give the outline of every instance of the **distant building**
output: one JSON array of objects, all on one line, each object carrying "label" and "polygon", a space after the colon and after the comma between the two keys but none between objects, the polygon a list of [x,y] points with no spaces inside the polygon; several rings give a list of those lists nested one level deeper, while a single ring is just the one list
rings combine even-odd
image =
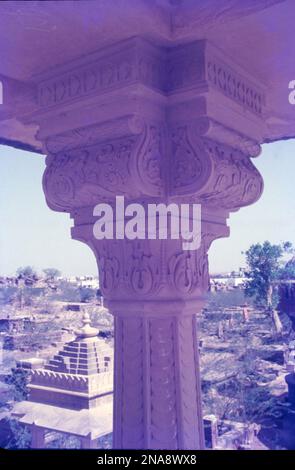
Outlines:
[{"label": "distant building", "polygon": [[30,391],[29,400],[17,403],[13,410],[13,416],[19,418],[19,422],[28,426],[32,434],[32,448],[45,448],[46,433],[53,431],[78,437],[81,441],[81,447],[88,448],[97,447],[97,442],[99,438],[109,435],[112,431],[113,360],[113,350],[104,340],[98,338],[98,330],[90,326],[89,314],[85,314],[83,320],[84,326],[78,331],[75,340],[65,344],[64,348],[44,366],[40,363],[33,362],[33,367],[31,367],[32,361],[25,367],[30,369],[31,379],[28,387]]},{"label": "distant building", "polygon": [[78,283],[80,287],[96,289],[100,288],[99,287],[99,281],[97,277],[91,276],[82,276],[84,277],[79,277]]},{"label": "distant building", "polygon": [[224,274],[215,274],[210,277],[210,290],[212,291],[216,290],[229,289],[241,287],[244,287],[245,283],[247,279],[245,276],[245,269],[240,267],[238,272],[234,271]]},{"label": "distant building", "polygon": [[79,287],[98,289],[99,287],[99,280],[97,277],[88,275],[86,276],[74,276],[64,279],[69,283],[77,285]]}]

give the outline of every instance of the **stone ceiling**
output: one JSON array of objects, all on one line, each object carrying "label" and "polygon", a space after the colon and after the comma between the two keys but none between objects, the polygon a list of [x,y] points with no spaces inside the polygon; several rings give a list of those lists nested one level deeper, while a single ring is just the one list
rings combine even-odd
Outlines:
[{"label": "stone ceiling", "polygon": [[[54,1],[17,1],[1,2],[0,7],[0,77],[8,77],[24,82],[30,82],[34,75],[95,51],[107,45],[138,35],[160,45],[179,44],[205,38],[220,48],[245,69],[265,83],[268,91],[268,103],[270,111],[267,118],[270,131],[267,141],[293,137],[295,133],[295,106],[291,106],[288,101],[288,83],[295,78],[295,62],[293,52],[293,37],[295,13],[295,2],[291,0],[210,0],[203,1],[189,0],[87,0],[62,2]],[[3,113],[0,109],[0,120],[4,118]]]}]

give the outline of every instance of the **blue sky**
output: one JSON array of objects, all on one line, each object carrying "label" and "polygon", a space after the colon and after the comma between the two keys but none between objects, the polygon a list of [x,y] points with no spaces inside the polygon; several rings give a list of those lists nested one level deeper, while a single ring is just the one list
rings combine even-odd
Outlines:
[{"label": "blue sky", "polygon": [[[42,189],[42,176],[45,166],[45,157],[38,155],[6,147],[0,145],[0,275],[12,275],[19,266],[32,265],[38,270],[48,267],[56,267],[65,275],[80,275],[91,274],[96,275],[97,271],[93,254],[87,246],[70,238],[70,228],[72,224],[68,214],[53,212],[46,205]],[[229,220],[231,231],[231,238],[214,241],[209,256],[211,273],[230,271],[244,265],[244,257],[241,253],[253,243],[267,239],[274,243],[287,240],[295,243],[295,140],[263,145],[262,155],[253,161],[263,176],[265,185],[264,193],[257,203],[232,214]]]}]

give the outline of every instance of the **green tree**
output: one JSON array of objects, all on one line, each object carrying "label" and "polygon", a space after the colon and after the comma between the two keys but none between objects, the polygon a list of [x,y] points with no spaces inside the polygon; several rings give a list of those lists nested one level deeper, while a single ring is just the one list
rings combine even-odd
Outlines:
[{"label": "green tree", "polygon": [[13,386],[13,390],[14,398],[15,401],[22,401],[27,399],[28,395],[28,390],[27,385],[29,380],[29,376],[28,372],[23,369],[19,367],[16,367],[11,369],[11,374],[5,377],[5,383],[9,385]]},{"label": "green tree", "polygon": [[24,280],[26,284],[30,284],[31,285],[35,283],[38,279],[37,273],[36,272],[33,267],[29,266],[25,266],[27,267],[21,267],[17,269],[17,275],[18,279],[22,279]]},{"label": "green tree", "polygon": [[245,253],[246,257],[247,267],[246,275],[247,279],[245,292],[248,297],[254,298],[256,304],[265,308],[269,315],[271,316],[276,333],[281,335],[283,327],[277,311],[277,307],[279,299],[277,288],[280,280],[284,278],[287,274],[284,261],[284,255],[292,252],[292,246],[290,242],[285,242],[281,244],[272,244],[266,240],[263,244],[259,243],[252,245]]},{"label": "green tree", "polygon": [[54,268],[45,268],[47,269],[43,269],[43,271],[45,275],[46,279],[52,281],[56,279],[56,278],[61,276],[61,272],[58,269]]},{"label": "green tree", "polygon": [[19,301],[19,308],[22,310],[25,304],[30,304],[30,296],[25,299],[25,289],[28,285],[29,286],[31,287],[35,285],[38,280],[38,277],[36,271],[30,266],[25,266],[27,267],[22,267],[18,268],[17,272],[17,276],[18,286],[19,287],[17,296]]},{"label": "green tree", "polygon": [[29,429],[25,426],[18,422],[18,420],[13,418],[9,418],[7,420],[10,430],[7,437],[7,442],[5,446],[6,449],[26,449],[30,448],[31,440],[31,433]]},{"label": "green tree", "polygon": [[89,302],[94,299],[96,295],[96,291],[94,289],[85,287],[81,287],[79,288],[80,300],[82,302]]}]

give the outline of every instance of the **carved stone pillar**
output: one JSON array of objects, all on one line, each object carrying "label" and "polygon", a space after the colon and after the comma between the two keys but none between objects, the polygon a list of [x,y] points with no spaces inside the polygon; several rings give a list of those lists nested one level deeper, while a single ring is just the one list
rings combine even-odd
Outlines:
[{"label": "carved stone pillar", "polygon": [[91,438],[91,433],[90,433],[86,436],[81,438],[81,449],[96,449],[97,447],[97,442]]},{"label": "carved stone pillar", "polygon": [[44,449],[45,447],[45,429],[36,425],[34,423],[30,426],[31,436],[31,448],[34,449]]},{"label": "carved stone pillar", "polygon": [[[54,210],[69,212],[74,221],[72,237],[86,243],[92,250],[97,260],[101,286],[106,303],[115,319],[114,448],[199,449],[204,447],[197,340],[196,314],[202,307],[209,280],[207,254],[212,240],[229,235],[226,221],[230,212],[257,201],[262,191],[262,179],[249,157],[258,155],[263,133],[264,90],[256,81],[204,41],[173,48],[155,47],[139,39],[133,39],[76,63],[38,79],[38,108],[27,121],[40,125],[39,136],[47,156],[43,185],[48,205]],[[138,202],[145,206],[150,203],[198,203],[202,206],[201,245],[196,251],[184,251],[181,240],[133,239],[97,240],[92,233],[95,220],[93,209],[97,203],[106,202],[113,206],[116,196],[125,196],[125,203]]]}]

